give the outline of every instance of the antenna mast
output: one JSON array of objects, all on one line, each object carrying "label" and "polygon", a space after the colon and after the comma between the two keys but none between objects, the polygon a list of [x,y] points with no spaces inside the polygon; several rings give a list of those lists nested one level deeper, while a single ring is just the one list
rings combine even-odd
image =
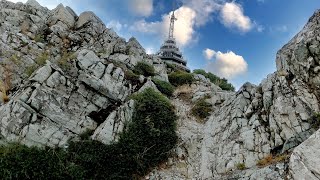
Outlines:
[{"label": "antenna mast", "polygon": [[169,39],[173,39],[174,27],[175,20],[177,20],[177,19],[174,14],[175,8],[174,10],[175,6],[175,4],[173,1],[173,12],[170,19],[169,35]]}]

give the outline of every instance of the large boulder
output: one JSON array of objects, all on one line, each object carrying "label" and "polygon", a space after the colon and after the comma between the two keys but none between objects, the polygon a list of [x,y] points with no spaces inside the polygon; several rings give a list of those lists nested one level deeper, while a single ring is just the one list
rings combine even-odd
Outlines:
[{"label": "large boulder", "polygon": [[293,152],[290,158],[290,173],[293,179],[302,179],[315,180],[320,178],[320,163],[319,165],[320,158],[319,154],[320,154],[320,133],[319,129],[316,133],[311,136],[304,142],[297,147]]},{"label": "large boulder", "polygon": [[47,21],[51,26],[55,24],[59,21],[60,21],[68,26],[68,28],[70,28],[74,26],[75,22],[75,16],[69,12],[67,8],[66,8],[61,4],[59,4],[56,8],[51,11],[51,15],[49,17],[48,21]]}]

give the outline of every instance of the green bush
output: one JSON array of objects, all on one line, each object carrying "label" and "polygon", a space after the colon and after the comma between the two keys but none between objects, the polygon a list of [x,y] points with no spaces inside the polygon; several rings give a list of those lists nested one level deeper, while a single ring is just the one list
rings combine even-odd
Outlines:
[{"label": "green bush", "polygon": [[18,144],[8,144],[10,145],[0,147],[0,175],[1,179],[63,179],[74,178],[69,173],[68,166],[69,164],[64,161],[66,158],[67,153],[60,149],[54,149],[48,148],[42,149],[35,147],[30,148],[26,146]]},{"label": "green bush", "polygon": [[140,80],[139,75],[136,74],[130,70],[128,70],[124,72],[125,79],[130,81],[131,83],[135,84],[139,84],[140,82]]},{"label": "green bush", "polygon": [[80,139],[83,140],[89,140],[91,135],[93,135],[94,131],[95,130],[88,129],[87,130],[80,134],[79,135]]},{"label": "green bush", "polygon": [[203,119],[207,118],[210,114],[210,113],[212,110],[212,105],[204,100],[206,99],[204,98],[199,100],[195,103],[195,104],[191,110],[192,115],[193,115],[202,120]]},{"label": "green bush", "polygon": [[[133,116],[132,122],[128,124],[126,130],[121,134],[118,142],[108,145],[102,144],[101,142],[89,140],[84,140],[77,142],[70,142],[68,149],[64,150],[47,148],[41,149],[33,147],[29,148],[23,145],[0,147],[0,177],[10,179],[132,179],[140,177],[148,173],[154,167],[167,160],[171,150],[175,147],[177,141],[176,128],[176,122],[177,118],[174,112],[174,108],[166,97],[149,88],[143,92],[134,96],[135,102],[135,110]],[[88,136],[84,134],[84,139]]]},{"label": "green bush", "polygon": [[35,41],[38,42],[44,43],[45,42],[44,37],[42,34],[37,34],[34,38]]},{"label": "green bush", "polygon": [[186,84],[192,84],[194,81],[195,80],[193,74],[181,71],[178,71],[170,73],[168,77],[171,84],[175,86],[178,86]]},{"label": "green bush", "polygon": [[155,70],[153,66],[148,64],[149,63],[142,62],[138,62],[135,67],[134,66],[133,72],[137,74],[147,76],[145,77],[150,76],[154,76],[155,74]]},{"label": "green bush", "polygon": [[219,86],[221,89],[229,91],[233,91],[235,90],[234,86],[230,83],[228,83],[227,79],[223,78],[222,79],[215,75],[210,72],[208,72],[208,73],[201,69],[195,69],[193,72],[193,73],[198,74],[200,74],[206,77],[207,78],[213,83]]},{"label": "green bush", "polygon": [[169,83],[168,82],[153,78],[152,81],[153,81],[160,92],[168,96],[172,96],[172,95],[174,91],[174,86]]},{"label": "green bush", "polygon": [[237,169],[240,170],[245,170],[246,168],[245,163],[239,163],[237,164],[236,165]]}]

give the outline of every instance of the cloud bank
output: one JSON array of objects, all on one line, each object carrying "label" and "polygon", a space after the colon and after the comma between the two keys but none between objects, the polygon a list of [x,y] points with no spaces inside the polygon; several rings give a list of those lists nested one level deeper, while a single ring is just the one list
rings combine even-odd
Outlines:
[{"label": "cloud bank", "polygon": [[[176,10],[175,9],[175,14],[178,20],[175,24],[175,28],[174,35],[176,39],[179,46],[186,46],[197,38],[197,28],[205,25],[209,22],[213,20],[212,14],[216,13],[219,15],[220,13],[220,22],[226,27],[230,29],[235,29],[240,32],[244,33],[248,32],[254,28],[255,24],[248,16],[244,15],[244,11],[241,5],[234,2],[225,2],[225,0],[182,0],[183,5]],[[163,39],[167,38],[170,21],[170,15],[173,13],[172,12],[162,15],[161,21],[148,22],[144,19],[139,20],[133,23],[133,24],[129,29],[133,31],[151,34],[159,35]],[[257,26],[258,33],[263,31],[262,26]]]},{"label": "cloud bank", "polygon": [[221,20],[224,25],[229,28],[235,28],[242,32],[246,32],[250,31],[253,27],[253,24],[250,18],[249,17],[244,15],[243,9],[241,5],[234,2],[230,2],[232,3],[225,3],[222,8],[221,11]]},{"label": "cloud bank", "polygon": [[235,77],[243,74],[247,72],[248,66],[247,62],[246,62],[242,56],[238,55],[231,51],[224,53],[223,53],[219,51],[217,52],[213,50],[209,49],[205,49],[204,51],[204,55],[207,60],[206,68],[205,69],[210,72],[224,78],[231,79]]},{"label": "cloud bank", "polygon": [[143,16],[147,17],[151,15],[153,11],[153,0],[129,0],[128,7],[130,11],[134,14],[139,16]]}]

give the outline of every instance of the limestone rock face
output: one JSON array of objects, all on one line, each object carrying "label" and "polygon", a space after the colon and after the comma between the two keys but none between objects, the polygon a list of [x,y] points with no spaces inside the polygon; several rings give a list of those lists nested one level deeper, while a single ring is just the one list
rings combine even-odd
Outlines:
[{"label": "limestone rock face", "polygon": [[320,169],[319,162],[320,146],[319,142],[320,132],[318,129],[318,131],[297,147],[293,152],[290,158],[290,173],[293,179],[319,179],[320,177]]},{"label": "limestone rock face", "polygon": [[[76,140],[80,134],[89,130],[93,131],[91,138],[107,144],[118,140],[120,133],[126,130],[126,126],[132,119],[135,104],[133,100],[129,100],[130,95],[151,87],[157,89],[151,79],[140,76],[139,82],[132,82],[126,78],[128,72],[141,60],[154,66],[158,79],[168,81],[167,66],[156,56],[146,54],[144,49],[135,38],[125,39],[120,37],[112,30],[107,28],[101,20],[92,12],[84,12],[78,16],[71,8],[60,5],[52,10],[42,7],[34,0],[30,0],[26,3],[14,3],[4,0],[0,0],[0,79],[10,79],[9,103],[0,102],[0,133],[1,141],[16,141],[29,145],[59,147],[66,145],[69,140]],[[170,100],[176,107],[175,112],[179,116],[177,132],[180,140],[172,153],[172,157],[161,167],[154,169],[146,178],[155,179],[319,179],[320,135],[314,113],[319,112],[320,82],[319,74],[320,70],[320,11],[316,11],[301,32],[279,51],[276,59],[277,71],[269,75],[257,86],[247,82],[236,92],[226,92],[201,75],[196,75],[194,84],[178,87]],[[213,105],[211,115],[202,121],[191,115],[191,109],[200,98]],[[261,167],[256,164],[271,157],[270,162]]]},{"label": "limestone rock face", "polygon": [[[41,6],[34,0],[30,0],[25,4],[20,3],[16,4],[2,0],[0,6],[0,79],[10,78],[12,91],[9,95],[10,101],[5,104],[1,101],[0,108],[0,133],[5,141],[17,141],[29,145],[64,146],[69,139],[77,139],[78,135],[88,130],[94,130],[94,139],[107,143],[117,140],[118,136],[124,129],[125,123],[129,122],[134,108],[133,103],[126,98],[134,92],[133,85],[125,79],[125,71],[132,69],[137,62],[144,60],[153,65],[152,57],[147,56],[144,49],[135,38],[131,38],[127,43],[125,39],[119,37],[114,31],[105,27],[104,23],[92,12],[84,12],[78,16],[72,9],[61,4],[51,11]],[[158,65],[163,77],[167,77],[165,66],[162,61],[155,61]]]},{"label": "limestone rock face", "polygon": [[74,26],[75,20],[75,19],[74,15],[69,12],[62,4],[59,4],[56,8],[52,10],[51,15],[50,14],[48,21],[46,22],[53,25],[55,24],[59,21],[60,21],[65,24],[70,28]]},{"label": "limestone rock face", "polygon": [[112,112],[110,114],[107,118],[95,131],[92,137],[95,141],[96,140],[100,141],[106,144],[117,141],[119,138],[120,133],[124,131],[126,129],[126,125],[131,122],[134,109],[134,102],[135,101],[131,100],[127,102],[124,105],[119,107],[119,108]]},{"label": "limestone rock face", "polygon": [[[257,86],[247,83],[243,85],[237,93],[233,94],[222,93],[220,96],[217,89],[211,99],[211,103],[215,105],[212,114],[198,132],[201,138],[191,147],[185,146],[185,152],[192,151],[193,147],[197,146],[197,153],[187,153],[186,158],[192,166],[179,164],[180,160],[174,160],[167,169],[157,170],[151,174],[150,179],[289,179],[320,179],[318,163],[319,149],[318,137],[319,132],[312,134],[317,130],[312,119],[313,113],[319,112],[319,88],[318,83],[319,61],[320,11],[316,11],[303,30],[277,53],[277,72],[269,75]],[[289,160],[274,158],[273,162],[262,167],[257,166],[258,161],[268,158],[272,154],[276,156],[288,156],[292,152]],[[194,91],[193,97],[197,100],[197,94],[204,93]],[[188,125],[179,125],[179,130],[183,129]],[[204,81],[204,77],[199,76],[195,78]],[[197,162],[190,160],[197,158]],[[240,165],[245,168],[239,170]]]}]

